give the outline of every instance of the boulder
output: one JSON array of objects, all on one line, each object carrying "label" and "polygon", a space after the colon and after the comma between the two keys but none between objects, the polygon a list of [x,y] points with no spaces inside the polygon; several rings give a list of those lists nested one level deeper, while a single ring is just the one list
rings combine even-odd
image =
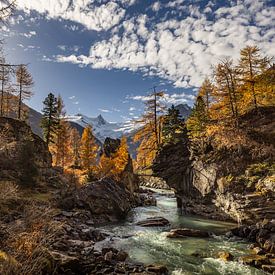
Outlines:
[{"label": "boulder", "polygon": [[76,207],[77,206],[81,208],[88,209],[92,214],[97,215],[103,215],[112,216],[118,219],[120,218],[124,218],[128,212],[132,207],[136,205],[135,199],[127,189],[122,184],[110,179],[105,179],[90,183],[82,187],[78,190],[77,195],[75,198]]},{"label": "boulder", "polygon": [[151,272],[155,274],[160,274],[165,275],[163,274],[168,274],[168,270],[167,267],[166,267],[163,265],[149,265],[147,266],[146,267],[146,271]]},{"label": "boulder", "polygon": [[239,258],[239,262],[245,265],[248,265],[259,268],[263,265],[268,265],[270,262],[268,258],[266,256],[262,255],[248,255],[246,256],[242,256]]},{"label": "boulder", "polygon": [[168,238],[175,238],[192,237],[196,237],[205,238],[209,237],[209,233],[204,231],[193,229],[183,228],[179,228],[181,229],[172,229],[167,235]]},{"label": "boulder", "polygon": [[218,257],[225,262],[232,261],[233,261],[234,257],[231,253],[224,251],[222,251],[218,253]]},{"label": "boulder", "polygon": [[10,118],[0,117],[0,180],[10,180],[19,183],[31,183],[42,177],[52,165],[52,160],[51,155],[45,142],[38,136],[33,133],[30,128],[25,122]]},{"label": "boulder", "polygon": [[162,217],[154,217],[152,218],[148,218],[145,220],[140,221],[136,223],[136,225],[144,227],[157,227],[166,226],[170,225],[170,222],[166,219]]}]

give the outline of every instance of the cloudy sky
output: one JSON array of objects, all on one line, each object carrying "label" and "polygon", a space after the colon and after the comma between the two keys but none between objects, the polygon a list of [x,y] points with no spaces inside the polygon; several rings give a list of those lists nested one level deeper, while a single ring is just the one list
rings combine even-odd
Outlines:
[{"label": "cloudy sky", "polygon": [[240,49],[246,45],[257,44],[266,55],[275,56],[275,0],[244,0],[240,1],[194,0],[165,0],[159,1],[136,0],[17,0],[17,12],[6,27],[2,25],[0,35],[5,38],[7,60],[16,63],[27,63],[35,81],[34,96],[29,105],[40,111],[42,107],[42,100],[51,91],[57,94],[62,94],[69,114],[83,113],[89,116],[96,116],[101,112],[108,121],[121,121],[138,116],[142,108],[142,102],[154,86],[166,92],[165,100],[170,103],[186,103],[192,106],[194,96],[204,77],[211,74],[211,66],[226,56],[231,56],[237,60]]}]

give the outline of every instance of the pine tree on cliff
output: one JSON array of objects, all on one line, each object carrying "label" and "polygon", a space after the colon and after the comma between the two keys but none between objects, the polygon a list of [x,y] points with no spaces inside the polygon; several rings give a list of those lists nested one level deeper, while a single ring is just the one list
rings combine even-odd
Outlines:
[{"label": "pine tree on cliff", "polygon": [[227,120],[234,123],[235,126],[238,126],[239,115],[240,111],[240,100],[239,85],[237,77],[238,70],[233,64],[233,59],[225,59],[215,67],[215,72],[216,88],[213,92],[214,103],[212,106],[212,110],[215,112],[212,112],[213,118],[218,120],[222,119]]},{"label": "pine tree on cliff", "polygon": [[47,144],[48,145],[49,145],[54,142],[55,134],[58,128],[59,124],[59,120],[58,105],[57,98],[51,93],[49,93],[47,97],[45,99],[43,103],[44,107],[42,111],[42,115],[41,126],[43,130],[44,137]]},{"label": "pine tree on cliff", "polygon": [[176,143],[180,141],[183,132],[185,132],[185,127],[184,120],[181,118],[179,110],[175,109],[174,105],[172,105],[172,107],[168,109],[168,114],[164,116],[162,131],[163,143]]},{"label": "pine tree on cliff", "polygon": [[201,96],[198,96],[195,103],[193,110],[190,116],[187,121],[187,128],[189,132],[191,138],[194,139],[200,138],[204,136],[204,131],[205,131],[208,120],[208,119],[205,102]]},{"label": "pine tree on cliff", "polygon": [[248,98],[251,103],[252,100],[254,108],[258,109],[259,102],[259,98],[262,92],[257,90],[258,76],[265,71],[269,67],[270,59],[260,54],[260,49],[256,46],[248,46],[243,48],[240,53],[241,57],[240,58],[238,67],[239,67],[240,78],[244,85],[243,90],[250,95],[250,99]]},{"label": "pine tree on cliff", "polygon": [[84,129],[81,140],[80,153],[81,164],[82,168],[86,171],[86,175],[87,174],[89,179],[91,179],[94,177],[97,161],[98,145],[96,144],[94,135],[93,135],[91,126],[89,126]]},{"label": "pine tree on cliff", "polygon": [[209,78],[206,78],[202,84],[202,85],[199,90],[198,95],[202,97],[205,103],[207,113],[209,111],[211,102],[212,101],[212,97],[214,89],[214,87]]},{"label": "pine tree on cliff", "polygon": [[30,98],[33,94],[31,90],[31,86],[32,87],[34,83],[31,75],[28,71],[25,65],[20,65],[16,71],[16,80],[18,88],[18,114],[17,118],[20,119],[22,119],[23,102],[23,100],[30,99]]}]

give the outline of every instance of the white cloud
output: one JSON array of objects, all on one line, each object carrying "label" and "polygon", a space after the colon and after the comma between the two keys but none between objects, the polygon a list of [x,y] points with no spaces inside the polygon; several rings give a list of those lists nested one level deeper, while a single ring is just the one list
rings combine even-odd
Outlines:
[{"label": "white cloud", "polygon": [[104,113],[110,113],[113,112],[107,109],[105,109],[99,108],[98,110]]},{"label": "white cloud", "polygon": [[30,31],[27,33],[21,33],[21,35],[27,38],[30,38],[36,35],[37,34],[36,31]]},{"label": "white cloud", "polygon": [[76,98],[76,96],[74,95],[72,96],[70,96],[69,99],[72,100]]},{"label": "white cloud", "polygon": [[64,51],[66,50],[66,46],[64,45],[60,45],[56,46],[61,50]]},{"label": "white cloud", "polygon": [[[97,31],[106,30],[118,24],[125,15],[125,9],[120,6],[121,5],[114,1],[109,1],[100,5],[95,5],[94,1],[86,0],[21,0],[17,0],[17,8],[22,10],[29,14],[31,11],[35,11],[41,14],[45,14],[48,18],[53,19],[58,19],[58,18],[72,21],[83,25],[88,29]],[[132,1],[121,0],[121,3],[132,4]]]},{"label": "white cloud", "polygon": [[154,3],[153,3],[151,7],[153,11],[157,12],[158,11],[159,11],[161,7],[161,3],[158,1]]},{"label": "white cloud", "polygon": [[275,42],[275,32],[273,27],[275,20],[275,8],[266,6],[263,0],[255,1],[251,0],[239,1],[231,1],[230,5],[217,8],[210,0],[206,7],[212,9],[211,16],[209,16],[210,9],[204,11],[205,7],[201,9],[197,6],[187,4],[186,0],[174,0],[165,5],[171,9],[178,9],[183,7],[186,14],[184,18],[179,19],[178,17],[166,19],[161,18],[159,23],[152,23],[150,18],[146,15],[142,14],[124,21],[108,39],[99,41],[91,46],[89,55],[74,55],[64,56],[60,55],[56,57],[58,62],[69,62],[83,66],[89,65],[95,69],[118,69],[143,72],[146,76],[157,76],[169,81],[176,87],[199,87],[204,77],[211,73],[211,66],[226,56],[231,56],[236,60],[239,56],[240,49],[248,44],[256,44],[268,55],[275,56],[275,47],[271,47]]},{"label": "white cloud", "polygon": [[56,47],[63,51],[69,51],[78,52],[80,48],[80,46],[75,45],[73,46],[59,45]]},{"label": "white cloud", "polygon": [[[172,93],[174,94],[164,93],[164,94],[162,98],[160,98],[160,102],[161,102],[166,105],[169,105],[174,104],[174,105],[183,103],[187,103],[191,104],[195,98],[195,96],[193,95],[182,92],[183,93]],[[149,100],[153,98],[152,96],[146,95],[137,95],[133,96],[128,96],[125,98],[137,101],[141,101],[144,102]],[[136,110],[135,108],[132,110],[131,108],[133,107],[130,107],[129,111],[131,111]]]}]

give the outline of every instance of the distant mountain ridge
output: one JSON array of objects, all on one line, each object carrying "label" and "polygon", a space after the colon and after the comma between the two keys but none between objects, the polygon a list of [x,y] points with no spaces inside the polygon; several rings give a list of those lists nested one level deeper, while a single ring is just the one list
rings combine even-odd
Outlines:
[{"label": "distant mountain ridge", "polygon": [[[116,123],[112,123],[105,120],[101,114],[96,117],[92,118],[82,114],[78,114],[74,115],[70,115],[66,116],[66,120],[70,123],[72,127],[77,129],[81,135],[85,127],[91,125],[93,129],[95,137],[103,144],[106,137],[116,138],[120,138],[123,136],[131,137],[135,133],[139,126],[129,122],[123,123],[124,122]],[[43,138],[43,132],[40,126],[40,124],[42,117],[41,113],[31,108],[30,107],[29,118],[29,123],[34,133]],[[180,104],[174,107],[179,110],[182,117],[186,119],[191,113],[191,108],[186,104]]]}]

